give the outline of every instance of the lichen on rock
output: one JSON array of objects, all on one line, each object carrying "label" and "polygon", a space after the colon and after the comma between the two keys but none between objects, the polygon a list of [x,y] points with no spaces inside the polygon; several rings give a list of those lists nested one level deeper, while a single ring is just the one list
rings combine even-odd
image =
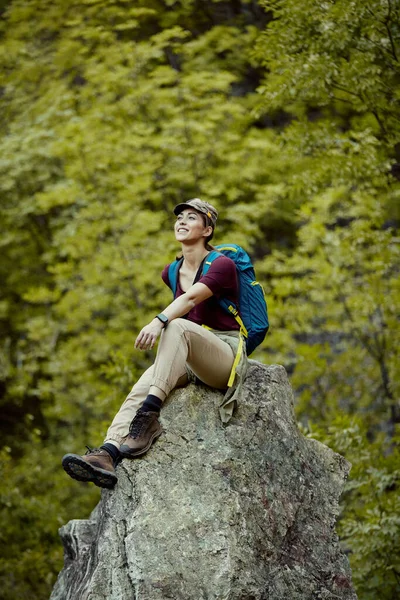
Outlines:
[{"label": "lichen on rock", "polygon": [[292,391],[284,368],[251,362],[239,407],[228,426],[221,424],[218,409],[223,394],[204,386],[190,386],[173,392],[163,408],[161,418],[165,431],[144,458],[122,461],[117,470],[119,482],[113,491],[102,490],[102,499],[89,520],[73,520],[60,530],[65,549],[65,564],[49,600],[356,600],[347,558],[341,550],[335,530],[339,498],[350,467],[345,459],[317,441],[305,438],[299,431],[295,420]]}]

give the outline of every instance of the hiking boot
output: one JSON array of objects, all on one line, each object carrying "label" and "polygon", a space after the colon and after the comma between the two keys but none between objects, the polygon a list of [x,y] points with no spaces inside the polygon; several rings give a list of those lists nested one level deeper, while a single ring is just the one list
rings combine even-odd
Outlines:
[{"label": "hiking boot", "polygon": [[106,450],[97,448],[91,449],[88,446],[88,450],[84,456],[80,456],[76,454],[66,454],[62,460],[62,464],[65,471],[73,478],[79,481],[93,482],[96,486],[110,489],[114,487],[117,481],[117,477],[115,473],[114,464],[113,460]]},{"label": "hiking boot", "polygon": [[125,458],[132,458],[144,454],[150,448],[152,444],[162,433],[162,427],[158,420],[159,413],[150,411],[148,412],[142,412],[140,409],[130,424],[129,433],[123,444],[120,448],[120,455]]}]

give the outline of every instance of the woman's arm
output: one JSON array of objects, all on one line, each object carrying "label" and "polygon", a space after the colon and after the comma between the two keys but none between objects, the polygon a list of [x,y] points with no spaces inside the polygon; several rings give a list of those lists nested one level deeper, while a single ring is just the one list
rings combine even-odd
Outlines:
[{"label": "woman's arm", "polygon": [[[171,321],[186,314],[199,303],[211,297],[213,293],[205,284],[199,283],[195,283],[189,290],[177,298],[161,312]],[[135,343],[135,347],[143,350],[153,348],[155,343],[163,328],[163,324],[155,317],[150,323],[143,328],[137,337]]]}]

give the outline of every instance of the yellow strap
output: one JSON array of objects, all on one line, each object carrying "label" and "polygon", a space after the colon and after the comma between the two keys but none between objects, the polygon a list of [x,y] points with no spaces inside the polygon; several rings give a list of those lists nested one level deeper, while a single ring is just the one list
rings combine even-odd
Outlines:
[{"label": "yellow strap", "polygon": [[235,319],[237,322],[239,324],[241,333],[247,338],[248,336],[248,332],[242,320],[238,314],[237,316],[236,314]]},{"label": "yellow strap", "polygon": [[232,387],[233,384],[235,379],[236,373],[236,369],[240,361],[242,353],[243,345],[243,338],[244,337],[240,336],[238,348],[232,368],[230,376],[228,383],[228,387]]},{"label": "yellow strap", "polygon": [[232,314],[234,317],[237,323],[239,324],[241,333],[247,338],[248,336],[248,332],[237,310],[231,304],[228,308],[228,309]]},{"label": "yellow strap", "polygon": [[257,281],[253,281],[251,284],[252,286],[259,285],[261,288],[262,292],[265,298],[265,295],[266,297],[264,289],[261,283]]},{"label": "yellow strap", "polygon": [[227,250],[227,251],[238,252],[238,250],[236,248],[227,246],[222,247],[218,248],[218,251]]}]

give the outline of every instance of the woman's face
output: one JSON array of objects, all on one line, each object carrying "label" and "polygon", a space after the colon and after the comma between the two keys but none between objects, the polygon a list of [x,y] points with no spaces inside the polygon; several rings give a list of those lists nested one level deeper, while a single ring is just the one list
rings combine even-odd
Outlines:
[{"label": "woman's face", "polygon": [[202,215],[194,209],[186,209],[178,214],[174,228],[176,240],[182,243],[192,243],[196,242],[200,239],[206,239],[212,232],[212,226],[205,226]]}]

